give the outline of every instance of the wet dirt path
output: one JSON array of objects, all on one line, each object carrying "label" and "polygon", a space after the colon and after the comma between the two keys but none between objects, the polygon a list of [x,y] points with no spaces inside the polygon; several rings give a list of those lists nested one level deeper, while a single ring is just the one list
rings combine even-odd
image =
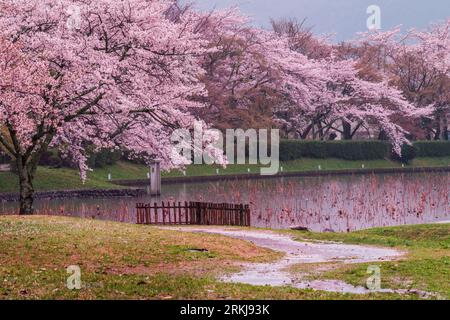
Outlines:
[{"label": "wet dirt path", "polygon": [[[393,249],[328,242],[301,242],[293,240],[290,236],[263,230],[246,230],[231,228],[201,227],[170,227],[169,229],[182,231],[218,234],[251,242],[258,246],[284,253],[284,257],[277,261],[268,263],[248,263],[242,265],[242,272],[222,277],[220,280],[227,282],[244,283],[253,285],[290,286],[301,289],[310,289],[345,293],[364,294],[374,291],[361,286],[354,286],[339,280],[305,280],[288,272],[288,268],[298,264],[315,263],[359,263],[388,261],[397,259],[405,253]],[[380,289],[376,292],[388,292],[405,293],[411,291],[403,290]]]}]

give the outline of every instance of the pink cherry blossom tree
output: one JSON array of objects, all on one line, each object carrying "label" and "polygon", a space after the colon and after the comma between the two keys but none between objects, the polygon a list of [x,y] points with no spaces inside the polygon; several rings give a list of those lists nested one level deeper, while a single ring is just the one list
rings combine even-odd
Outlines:
[{"label": "pink cherry blossom tree", "polygon": [[[28,60],[22,53],[20,43],[16,43],[0,38],[0,129],[0,145],[7,153],[15,158],[21,187],[20,196],[26,203],[26,195],[32,192],[32,182],[40,156],[52,141],[44,135],[43,125],[35,127],[34,118],[47,113],[46,99],[54,94],[51,87],[56,84],[54,80],[48,73],[44,62]],[[30,148],[34,141],[27,139],[31,135],[36,139],[41,139],[41,148],[37,150]],[[22,156],[18,155],[17,150],[22,150]],[[33,126],[37,132],[31,132]]]},{"label": "pink cherry blossom tree", "polygon": [[308,31],[304,31],[301,27],[290,22],[273,24],[280,44],[274,47],[279,51],[275,56],[280,57],[277,69],[282,73],[281,80],[286,101],[275,109],[275,114],[279,123],[290,131],[295,132],[299,137],[304,139],[311,135],[323,139],[329,131],[341,132],[344,139],[351,139],[360,128],[367,128],[374,127],[382,130],[393,144],[395,152],[399,153],[402,144],[406,143],[405,130],[394,120],[400,115],[414,118],[416,108],[405,99],[400,91],[390,86],[387,82],[382,80],[372,81],[367,80],[362,77],[356,59],[342,56],[336,47],[326,42],[326,38],[314,39]]},{"label": "pink cherry blossom tree", "polygon": [[231,128],[267,127],[272,125],[271,114],[271,107],[276,101],[277,95],[273,89],[276,81],[274,71],[270,64],[269,57],[266,53],[266,45],[260,36],[261,30],[253,28],[249,25],[249,19],[241,14],[236,8],[211,12],[207,15],[200,15],[198,19],[202,21],[201,32],[214,50],[209,51],[201,63],[205,71],[201,78],[208,93],[205,98],[206,108],[198,109],[201,118],[214,124],[215,127],[220,129]]},{"label": "pink cherry blossom tree", "polygon": [[399,27],[385,32],[372,32],[363,34],[359,42],[360,50],[359,56],[363,63],[380,76],[389,81],[391,85],[400,90],[408,100],[420,109],[422,117],[422,123],[428,131],[429,138],[438,139],[448,139],[448,119],[450,112],[450,64],[450,18],[447,21],[433,25],[426,32],[413,29],[404,34]]},{"label": "pink cherry blossom tree", "polygon": [[[305,138],[312,132],[318,132],[321,139],[328,131],[341,131],[345,139],[349,139],[363,126],[378,127],[394,144],[395,150],[399,151],[401,145],[406,142],[404,128],[394,123],[394,118],[399,114],[408,114],[415,109],[404,98],[401,93],[382,81],[368,81],[360,77],[356,61],[341,58],[335,48],[326,42],[326,38],[316,38],[307,30],[293,22],[274,22],[274,32],[248,27],[245,18],[235,11],[231,10],[209,15],[203,34],[217,49],[207,55],[203,63],[207,73],[203,79],[208,90],[207,102],[210,107],[203,110],[203,117],[210,117],[214,114],[218,114],[218,122],[235,118],[243,121],[243,110],[249,111],[253,117],[258,110],[251,109],[253,105],[262,106],[269,101],[276,122],[287,130],[295,131],[300,137]],[[351,127],[351,123],[356,123],[355,128]]]},{"label": "pink cherry blossom tree", "polygon": [[20,179],[20,214],[29,214],[33,212],[34,177],[41,154],[50,147],[59,149],[66,155],[77,161],[83,180],[87,172],[85,149],[88,145],[100,148],[121,148],[137,155],[145,155],[147,159],[161,158],[166,169],[172,166],[170,134],[175,128],[191,128],[194,118],[191,111],[202,106],[195,97],[205,95],[204,85],[199,81],[202,70],[198,60],[210,49],[205,39],[197,32],[198,21],[191,11],[178,12],[175,1],[155,0],[126,0],[122,1],[104,0],[3,0],[1,4],[0,27],[1,44],[0,49],[0,126],[8,129],[0,134],[0,143],[15,159]]}]

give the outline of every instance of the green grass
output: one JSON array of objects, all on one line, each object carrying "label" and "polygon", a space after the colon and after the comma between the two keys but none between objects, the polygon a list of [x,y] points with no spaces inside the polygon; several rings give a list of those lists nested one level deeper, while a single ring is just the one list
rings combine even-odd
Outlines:
[{"label": "green grass", "polygon": [[319,233],[292,231],[286,231],[292,233],[299,239],[303,237],[310,239],[328,241],[339,241],[347,243],[351,243],[375,245],[390,247],[401,247],[450,249],[450,226],[443,224],[434,224],[430,225],[419,225],[383,228],[376,228],[348,233]]},{"label": "green grass", "polygon": [[[146,179],[148,170],[146,166],[121,161],[114,165],[103,168],[96,169],[88,173],[88,178],[85,184],[81,182],[79,174],[76,170],[70,169],[55,169],[44,167],[39,167],[35,181],[35,190],[42,190],[94,189],[116,189],[121,187],[113,184],[108,181],[108,174],[111,174],[112,180],[123,180]],[[319,165],[324,170],[360,169],[363,163],[366,168],[389,168],[402,167],[398,162],[383,160],[359,161],[351,161],[335,159],[303,159],[280,163],[284,172],[301,172],[317,170]],[[252,173],[259,173],[260,165],[229,165],[226,169],[219,166],[197,165],[191,165],[186,170],[186,176],[209,176],[216,175],[216,169],[219,169],[219,175],[247,173],[249,167]],[[0,192],[14,192],[18,190],[18,181],[17,176],[9,172],[0,172]],[[412,167],[433,166],[450,166],[450,157],[443,157],[441,158],[419,158],[414,160],[410,165]],[[178,170],[163,173],[163,177],[179,177],[184,176],[182,172]]]},{"label": "green grass", "polygon": [[[152,227],[74,218],[34,216],[30,217],[2,216],[0,223],[0,299],[239,299],[417,299],[415,294],[406,295],[374,293],[363,295],[342,294],[282,287],[256,286],[218,282],[214,277],[225,272],[237,271],[241,262],[255,262],[272,261],[279,258],[279,254],[257,247],[250,243],[217,235],[199,234],[162,230]],[[326,235],[292,232],[300,238],[332,239],[354,242],[364,238],[363,243],[379,242],[384,245],[384,240],[369,240],[370,237],[395,239],[400,248],[410,241],[415,245],[407,247],[431,250],[443,250],[448,244],[448,225],[418,227],[416,234],[412,230],[417,227],[377,229],[346,235]],[[402,262],[393,262],[389,268],[383,264],[383,276],[388,278],[406,275],[418,271],[418,275],[411,275],[425,288],[443,293],[449,288],[445,281],[448,277],[448,251],[441,251],[440,259],[428,253],[427,259],[413,256]],[[66,268],[70,265],[78,265],[81,270],[82,289],[70,290],[65,286],[68,275]],[[354,266],[335,275],[357,283],[360,277],[366,276],[364,266]],[[192,252],[192,248],[208,249],[204,252]]]},{"label": "green grass", "polygon": [[[354,161],[338,159],[318,159],[304,158],[304,159],[282,162],[279,164],[283,168],[283,172],[294,172],[317,171],[320,164],[322,170],[333,170],[356,169],[362,168],[363,163],[365,168],[369,169],[378,168],[401,168],[402,166],[398,161],[383,160]],[[216,169],[219,169],[219,174],[223,175],[230,174],[241,174],[248,173],[249,167],[251,173],[259,173],[260,165],[229,165],[226,169],[220,166],[194,165],[187,168],[186,172],[186,176],[206,176],[217,175]],[[450,166],[450,157],[444,157],[440,158],[416,158],[408,167],[422,167],[427,166],[431,167]],[[183,176],[182,172],[175,170],[162,175],[169,177],[174,177]]]},{"label": "green grass", "polygon": [[[367,266],[376,264],[381,268],[382,288],[405,289],[417,289],[437,293],[445,299],[450,299],[450,224],[437,224],[435,225],[427,225],[407,226],[388,228],[378,228],[345,234],[337,233],[317,233],[290,231],[298,240],[307,239],[333,241],[339,241],[347,243],[394,247],[407,252],[406,258],[396,261],[350,265],[338,264],[329,266],[322,272],[313,273],[313,278],[328,279],[340,279],[352,284],[364,286],[367,278]],[[299,266],[298,270],[303,272],[307,266]]]},{"label": "green grass", "polygon": [[[80,178],[79,172],[75,170],[63,168],[55,169],[44,167],[38,167],[34,184],[35,189],[40,191],[49,190],[60,190],[83,189],[102,189],[121,188],[106,181],[108,179],[89,179],[83,184]],[[16,174],[9,172],[0,172],[0,192],[18,192],[18,178]]]},{"label": "green grass", "polygon": [[149,171],[148,167],[144,165],[134,164],[129,162],[121,161],[113,165],[102,168],[98,168],[88,173],[88,178],[91,179],[101,181],[107,181],[108,177],[108,174],[111,174],[112,179],[117,180],[125,180],[146,179]]},{"label": "green grass", "polygon": [[[0,223],[0,299],[23,298],[27,299],[46,298],[162,298],[169,295],[187,298],[193,296],[198,287],[213,281],[211,277],[219,272],[235,269],[233,261],[248,262],[270,261],[280,256],[276,253],[257,247],[250,243],[220,236],[210,235],[199,235],[182,232],[168,231],[150,227],[110,222],[69,218],[36,216],[30,217],[2,216]],[[80,267],[85,289],[72,291],[66,288],[67,275],[66,268],[72,264]],[[191,251],[196,248],[208,250],[203,252]],[[179,278],[179,283],[174,282]]]}]

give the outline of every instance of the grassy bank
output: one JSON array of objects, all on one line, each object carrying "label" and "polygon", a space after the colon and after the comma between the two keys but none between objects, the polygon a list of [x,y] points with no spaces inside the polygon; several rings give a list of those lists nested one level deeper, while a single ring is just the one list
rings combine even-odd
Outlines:
[{"label": "grassy bank", "polygon": [[[98,179],[94,177],[89,178],[83,185],[79,174],[76,170],[63,168],[55,169],[44,167],[39,167],[37,171],[34,186],[37,191],[60,190],[85,189],[102,189],[121,188],[108,182],[107,179]],[[17,175],[10,172],[0,172],[0,192],[18,192],[19,188]]]},{"label": "grassy bank", "polygon": [[[355,295],[283,288],[221,283],[213,279],[219,274],[239,269],[239,263],[246,262],[273,261],[279,255],[257,247],[250,243],[215,235],[193,234],[162,230],[151,227],[99,221],[54,217],[30,217],[2,216],[0,223],[0,299],[34,299],[38,298],[101,299],[135,298],[142,299],[368,299],[376,298],[389,299],[404,299],[417,298],[416,295],[381,294]],[[448,269],[449,225],[438,225],[401,228],[378,229],[344,235],[326,235],[293,232],[299,238],[323,238],[383,245],[389,244],[410,251],[407,260],[382,265],[383,286],[396,286],[395,277],[402,277],[403,286],[411,280],[415,286],[448,295]],[[353,266],[343,269],[335,269],[333,275],[325,273],[324,277],[341,277],[353,282],[360,282],[359,276],[363,277],[364,266]],[[66,288],[67,270],[68,265],[78,265],[81,270],[82,290],[70,290]]]},{"label": "grassy bank", "polygon": [[[389,228],[378,228],[345,234],[333,233],[317,233],[289,231],[297,240],[308,239],[331,241],[336,241],[354,244],[364,244],[387,247],[393,247],[407,252],[405,259],[398,261],[376,263],[380,267],[381,273],[382,288],[405,289],[417,289],[437,293],[443,298],[450,299],[450,250],[450,224],[437,224],[431,225],[406,226]],[[354,285],[364,286],[367,278],[367,267],[375,263],[347,265],[341,264],[329,264],[322,267],[321,271],[310,274],[310,278],[325,279],[339,279]],[[312,266],[302,265],[292,272],[302,272]]]},{"label": "grassy bank", "polygon": [[[303,158],[305,159],[281,162],[279,166],[283,168],[283,172],[296,172],[317,171],[320,165],[321,170],[334,170],[357,169],[361,169],[363,164],[366,169],[385,168],[402,168],[401,163],[389,160],[378,160],[356,161],[337,159],[319,159]],[[219,169],[219,175],[234,174],[241,174],[248,173],[248,168],[253,173],[259,173],[260,165],[231,165],[226,168],[218,166],[212,166],[198,165],[189,167],[186,169],[186,176],[204,176],[217,175],[216,169]],[[410,167],[445,167],[450,165],[450,157],[443,157],[441,158],[418,158],[411,162]],[[164,176],[174,177],[183,175],[179,170],[170,172],[164,174]]]},{"label": "grassy bank", "polygon": [[[92,171],[88,173],[88,179],[84,185],[80,180],[79,174],[76,170],[68,169],[54,169],[43,167],[38,168],[35,184],[36,190],[91,189],[100,189],[121,188],[109,182],[108,177],[109,172],[113,180],[132,179],[145,179],[147,176],[148,168],[143,165],[138,165],[127,162],[118,162],[117,164]],[[281,163],[284,172],[300,172],[317,170],[319,165],[325,170],[359,169],[364,164],[365,168],[391,168],[402,167],[398,162],[386,160],[358,161],[350,161],[335,159],[303,159],[301,160],[289,161]],[[256,165],[230,165],[225,169],[218,166],[196,165],[186,168],[186,176],[206,176],[217,175],[216,169],[219,169],[219,175],[236,174],[240,174],[247,173],[249,168],[251,173],[259,173],[260,166]],[[409,165],[412,167],[445,167],[450,165],[450,157],[443,157],[441,158],[417,158]],[[18,190],[18,181],[17,176],[9,172],[0,172],[0,192],[14,192]],[[179,177],[184,175],[178,170],[163,173],[163,177]]]}]

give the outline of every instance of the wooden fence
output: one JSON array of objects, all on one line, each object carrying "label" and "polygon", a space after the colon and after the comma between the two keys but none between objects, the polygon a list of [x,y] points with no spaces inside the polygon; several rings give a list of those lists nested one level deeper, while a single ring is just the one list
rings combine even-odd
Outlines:
[{"label": "wooden fence", "polygon": [[157,203],[151,204],[138,203],[136,206],[137,220],[137,224],[166,225],[219,225],[242,226],[250,226],[251,222],[249,205],[238,204],[193,202],[166,203],[162,202],[159,206]]}]

